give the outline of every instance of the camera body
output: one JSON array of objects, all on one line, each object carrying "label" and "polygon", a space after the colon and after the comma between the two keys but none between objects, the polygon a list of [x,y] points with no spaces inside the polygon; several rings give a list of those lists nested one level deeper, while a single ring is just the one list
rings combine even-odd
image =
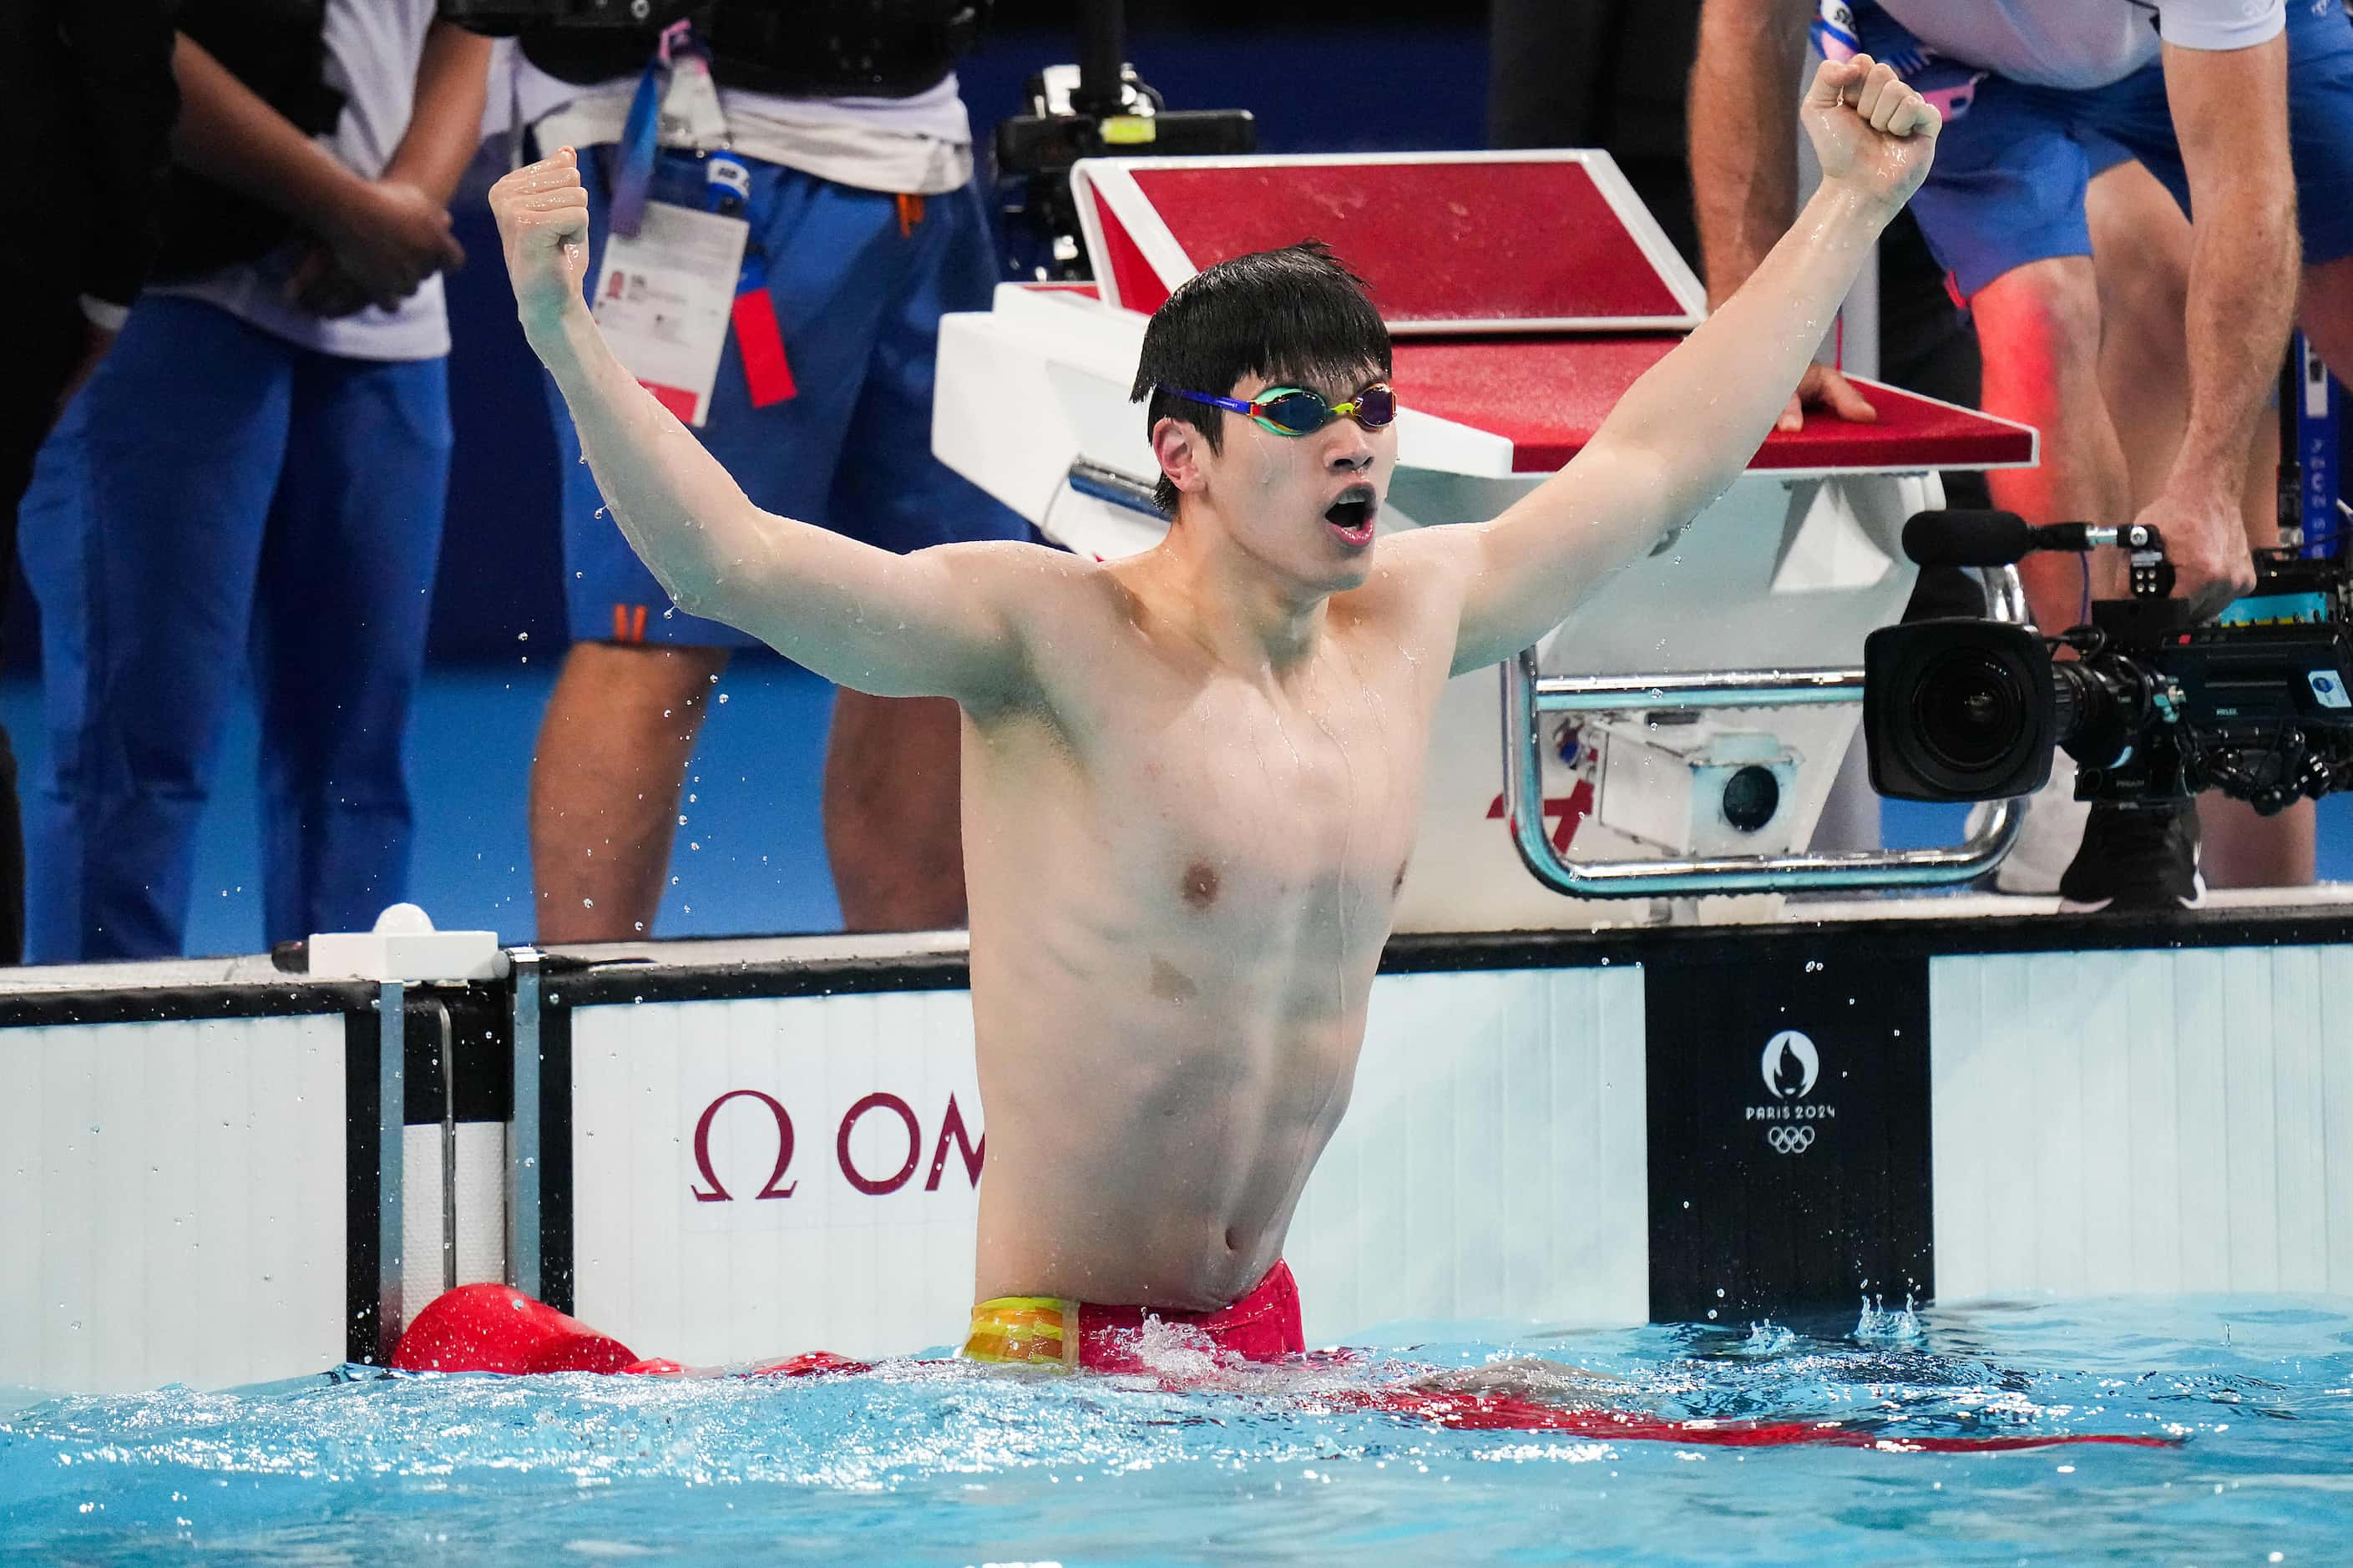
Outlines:
[{"label": "camera body", "polygon": [[469,31],[493,37],[512,37],[532,26],[643,28],[662,26],[693,7],[691,1],[668,0],[439,0],[438,16]]},{"label": "camera body", "polygon": [[[2137,556],[2136,597],[2094,604],[2091,623],[2048,640],[2028,627],[1967,616],[1883,627],[1866,639],[1865,731],[1872,784],[1883,795],[1926,801],[1976,801],[2030,794],[2048,779],[2054,744],[2078,762],[2077,798],[2120,804],[2171,802],[2213,789],[2266,813],[2353,784],[2353,576],[2340,562],[2269,551],[2256,555],[2257,586],[2211,624],[2190,625],[2181,601],[2162,596],[2170,576]],[[2072,661],[2052,657],[2063,646],[2076,652]]]}]

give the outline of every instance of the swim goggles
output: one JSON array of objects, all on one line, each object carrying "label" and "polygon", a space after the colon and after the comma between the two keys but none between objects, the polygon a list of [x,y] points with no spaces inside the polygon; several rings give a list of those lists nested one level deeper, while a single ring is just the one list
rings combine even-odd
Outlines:
[{"label": "swim goggles", "polygon": [[1271,433],[1300,437],[1316,432],[1339,416],[1353,417],[1364,429],[1380,429],[1391,424],[1397,413],[1396,394],[1386,383],[1377,383],[1366,387],[1352,400],[1335,405],[1312,389],[1287,387],[1268,388],[1255,400],[1216,395],[1164,386],[1158,388],[1169,395],[1239,412]]}]

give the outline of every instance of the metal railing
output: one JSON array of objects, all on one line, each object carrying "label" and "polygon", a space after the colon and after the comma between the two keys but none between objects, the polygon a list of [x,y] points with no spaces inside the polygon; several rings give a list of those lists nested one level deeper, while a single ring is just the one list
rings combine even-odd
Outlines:
[{"label": "metal railing", "polygon": [[[1936,886],[1968,881],[1991,869],[2011,849],[2023,823],[2023,806],[2018,800],[2001,801],[1984,828],[1957,846],[1915,850],[1597,860],[1570,860],[1555,848],[1543,813],[1543,714],[1795,706],[1862,700],[1864,673],[1861,668],[1777,669],[1611,676],[1540,676],[1532,647],[1503,664],[1504,816],[1519,853],[1533,876],[1555,891],[1579,897],[1630,898]],[[1995,618],[2018,623],[2027,620],[2022,589],[2013,568],[1984,574]]]}]

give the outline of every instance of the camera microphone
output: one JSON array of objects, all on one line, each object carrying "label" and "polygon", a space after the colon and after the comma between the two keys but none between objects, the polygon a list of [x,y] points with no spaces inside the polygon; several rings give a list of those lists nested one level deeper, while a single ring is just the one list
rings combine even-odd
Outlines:
[{"label": "camera microphone", "polygon": [[2156,547],[2155,530],[2137,524],[2123,529],[2076,522],[2035,526],[2005,510],[1955,509],[1917,513],[1906,522],[1901,540],[1905,555],[1915,563],[1926,566],[1988,567],[2014,564],[2034,550],[2084,552],[2102,546],[2119,543],[2137,550]]},{"label": "camera microphone", "polygon": [[2013,564],[2036,547],[2035,530],[2015,514],[2000,510],[1948,510],[1916,513],[1905,525],[1901,541],[1905,555],[1918,565],[1992,566]]}]

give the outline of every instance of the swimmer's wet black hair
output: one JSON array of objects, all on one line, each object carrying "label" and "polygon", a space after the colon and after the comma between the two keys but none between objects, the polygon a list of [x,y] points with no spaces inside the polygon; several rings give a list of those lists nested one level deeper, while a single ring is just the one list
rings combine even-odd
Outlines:
[{"label": "swimmer's wet black hair", "polygon": [[[1391,373],[1391,340],[1362,282],[1321,241],[1308,240],[1284,248],[1248,254],[1216,264],[1181,285],[1151,316],[1130,401],[1147,399],[1147,434],[1165,417],[1182,421],[1198,430],[1211,453],[1219,450],[1225,409],[1168,395],[1166,387],[1224,395],[1247,375],[1345,395]],[[1175,516],[1179,491],[1163,472],[1154,492],[1162,510]]]}]

